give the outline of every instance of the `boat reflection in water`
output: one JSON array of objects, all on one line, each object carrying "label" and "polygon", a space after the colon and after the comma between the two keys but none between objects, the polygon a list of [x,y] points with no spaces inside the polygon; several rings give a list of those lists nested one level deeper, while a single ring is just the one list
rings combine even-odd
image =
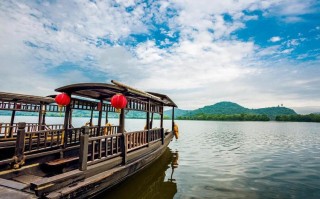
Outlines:
[{"label": "boat reflection in water", "polygon": [[[123,182],[112,188],[108,191],[102,193],[95,198],[98,199],[113,199],[111,198],[132,199],[136,198],[143,199],[157,199],[161,198],[166,199],[172,199],[177,191],[177,185],[174,178],[174,171],[178,166],[178,152],[172,152],[168,147],[163,155],[157,160],[145,169],[127,179]],[[171,169],[171,174],[167,180],[165,172],[169,169]]]}]

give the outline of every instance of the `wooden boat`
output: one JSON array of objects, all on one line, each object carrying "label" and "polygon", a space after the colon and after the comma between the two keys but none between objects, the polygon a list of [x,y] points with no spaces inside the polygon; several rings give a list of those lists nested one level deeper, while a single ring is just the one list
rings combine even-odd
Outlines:
[{"label": "wooden boat", "polygon": [[14,154],[14,150],[16,143],[16,139],[18,127],[18,123],[15,122],[15,117],[17,112],[30,112],[38,114],[37,122],[30,123],[26,123],[25,128],[25,132],[31,132],[43,130],[47,130],[62,129],[64,124],[46,124],[46,112],[59,112],[58,107],[53,98],[49,97],[45,97],[30,95],[11,93],[4,92],[0,92],[0,110],[4,111],[11,112],[11,118],[9,123],[3,122],[0,123],[0,167],[2,166],[1,161],[7,158],[12,158]]},{"label": "wooden boat", "polygon": [[[168,96],[162,94],[143,92],[112,80],[113,84],[91,83],[73,84],[56,89],[57,92],[63,92],[72,97],[71,103],[64,108],[64,123],[62,129],[48,130],[44,129],[27,133],[25,123],[19,123],[15,139],[15,149],[13,158],[0,160],[0,165],[5,166],[0,171],[0,199],[13,194],[18,198],[84,198],[91,197],[113,186],[144,168],[162,155],[173,137],[173,131],[164,131],[163,125],[163,106],[173,107],[173,116],[176,105]],[[99,111],[98,124],[94,126],[84,126],[80,128],[71,127],[72,109]],[[119,126],[102,125],[102,116],[104,111],[106,116],[104,123],[108,124],[108,113],[117,111],[110,104],[111,97],[119,92],[125,95],[128,101],[126,107],[121,110],[119,117]],[[129,110],[146,112],[146,129],[132,132],[125,132],[125,113]],[[160,128],[153,128],[149,118],[155,114],[160,114]],[[172,119],[172,130],[174,122]]]}]

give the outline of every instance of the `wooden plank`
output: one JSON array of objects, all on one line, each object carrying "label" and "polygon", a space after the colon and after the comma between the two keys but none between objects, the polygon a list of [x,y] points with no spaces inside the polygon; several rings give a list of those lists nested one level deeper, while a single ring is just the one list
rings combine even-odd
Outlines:
[{"label": "wooden plank", "polygon": [[44,178],[38,181],[32,182],[31,185],[30,189],[35,191],[35,192],[37,196],[41,196],[45,193],[60,189],[69,185],[80,181],[84,179],[87,177],[98,174],[121,164],[122,159],[121,157],[117,157],[107,161],[96,164],[89,167],[87,171],[74,170],[69,172],[53,176],[53,177]]},{"label": "wooden plank", "polygon": [[91,161],[94,161],[95,156],[94,158],[95,154],[95,145],[96,141],[94,140],[93,142],[92,140],[91,149],[92,147],[91,152]]},{"label": "wooden plank", "polygon": [[18,182],[24,183],[24,184],[28,185],[32,182],[42,179],[43,177],[38,176],[29,174],[24,174],[26,175],[22,175],[14,178],[12,179]]},{"label": "wooden plank", "polygon": [[98,143],[98,158],[101,159],[102,155],[102,140],[100,139]]},{"label": "wooden plank", "polygon": [[88,150],[89,128],[87,127],[83,127],[83,135],[81,135],[80,140],[80,153],[79,158],[80,156],[79,162],[79,166],[81,171],[83,171],[87,169],[88,151]]},{"label": "wooden plank", "polygon": [[17,199],[33,199],[37,198],[36,196],[23,192],[12,189],[5,187],[0,186],[1,199],[14,199],[12,198]]},{"label": "wooden plank", "polygon": [[14,147],[16,143],[15,137],[14,139],[13,137],[14,141],[10,139],[11,140],[1,140],[0,145],[0,149],[3,148]]},{"label": "wooden plank", "polygon": [[21,121],[18,125],[18,128],[16,141],[15,154],[16,159],[17,157],[17,162],[15,162],[14,167],[15,168],[17,168],[23,165],[23,161],[25,146],[25,129],[26,123],[22,122]]},{"label": "wooden plank", "polygon": [[73,161],[80,159],[78,158],[80,157],[69,157],[67,158],[55,159],[55,160],[48,162],[45,163],[46,165],[53,166],[61,165],[72,162]]},{"label": "wooden plank", "polygon": [[9,180],[1,178],[0,179],[0,185],[3,186],[19,190],[22,190],[28,187],[29,185],[19,182],[13,181],[14,180]]}]

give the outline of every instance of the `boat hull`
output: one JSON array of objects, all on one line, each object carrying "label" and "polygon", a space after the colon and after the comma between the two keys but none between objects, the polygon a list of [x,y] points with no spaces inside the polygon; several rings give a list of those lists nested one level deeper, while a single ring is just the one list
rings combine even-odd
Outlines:
[{"label": "boat hull", "polygon": [[[128,164],[103,171],[87,177],[80,181],[74,183],[61,189],[47,193],[38,192],[37,194],[38,196],[52,199],[63,198],[89,198],[93,197],[102,192],[110,188],[141,170],[153,162],[157,159],[163,154],[173,137],[173,133],[172,132],[166,135],[163,146],[160,141],[153,144],[147,148],[143,150],[138,150],[128,155]],[[88,173],[89,173],[92,168],[88,168]]]}]

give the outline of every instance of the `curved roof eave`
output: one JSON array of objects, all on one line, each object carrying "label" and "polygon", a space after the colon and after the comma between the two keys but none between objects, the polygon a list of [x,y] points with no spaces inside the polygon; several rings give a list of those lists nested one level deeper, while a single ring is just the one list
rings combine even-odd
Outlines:
[{"label": "curved roof eave", "polygon": [[4,101],[21,103],[25,103],[36,104],[36,105],[41,104],[48,104],[55,103],[54,99],[49,97],[45,97],[32,95],[20,94],[16,93],[0,92],[0,100]]}]

